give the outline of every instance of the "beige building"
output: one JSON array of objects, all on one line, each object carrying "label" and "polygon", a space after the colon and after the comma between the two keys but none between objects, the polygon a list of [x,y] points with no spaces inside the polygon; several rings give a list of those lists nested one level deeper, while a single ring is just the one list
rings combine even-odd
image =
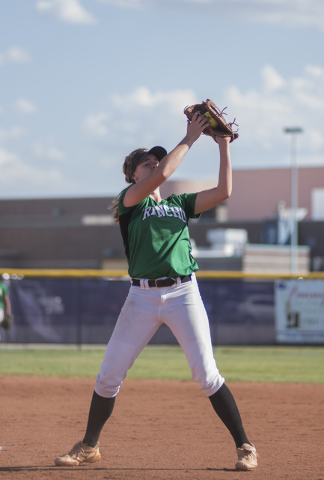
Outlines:
[{"label": "beige building", "polygon": [[[107,197],[96,198],[0,199],[0,268],[126,268],[125,255],[118,225],[114,223],[111,210],[107,208],[114,199]],[[202,218],[190,222],[190,234],[197,247],[196,254],[200,269],[237,270],[255,270],[256,267],[266,269],[262,262],[266,256],[274,266],[272,242],[267,235],[277,223],[276,218],[278,203],[285,202],[288,209],[290,205],[290,169],[249,170],[234,170],[233,175],[234,186],[232,196],[218,206],[203,213]],[[324,270],[324,167],[299,168],[299,207],[307,210],[307,215],[299,224],[298,242],[310,267],[315,270]],[[172,193],[190,193],[213,187],[216,179],[208,181],[168,181],[162,187],[162,196],[165,198]],[[236,252],[230,255],[229,249],[235,250],[235,241],[216,241],[215,235],[226,229],[226,235],[230,234],[232,229],[237,236],[239,230],[246,233],[244,253],[240,255]],[[281,246],[281,254],[280,266],[286,268],[289,261],[289,252],[286,246]],[[269,245],[261,249],[262,244]]]},{"label": "beige building", "polygon": [[[228,212],[220,211],[215,216],[220,221],[224,220],[233,221],[242,221],[249,220],[256,221],[276,218],[276,214],[279,203],[284,202],[286,208],[290,208],[291,198],[291,168],[274,168],[272,169],[255,169],[233,170],[233,191],[231,197],[225,202]],[[298,207],[307,209],[306,220],[324,220],[324,167],[300,167],[298,171]],[[168,181],[163,185],[161,190],[164,197],[173,193],[192,193],[215,186],[215,180],[198,181]]]},{"label": "beige building", "polygon": [[[229,220],[261,220],[270,219],[275,218],[279,202],[284,202],[288,209],[291,205],[291,172],[290,168],[276,168],[272,169],[233,170],[233,192],[227,203]],[[324,220],[324,167],[303,167],[298,169],[298,208],[307,208],[306,220]]]}]

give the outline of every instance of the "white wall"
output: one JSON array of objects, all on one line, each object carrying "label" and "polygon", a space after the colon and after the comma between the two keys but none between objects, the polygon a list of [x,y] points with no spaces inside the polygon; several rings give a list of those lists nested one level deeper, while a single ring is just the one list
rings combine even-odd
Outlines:
[{"label": "white wall", "polygon": [[311,203],[312,201],[312,210],[311,214],[312,216],[312,220],[324,220],[324,188],[316,188],[312,190]]}]

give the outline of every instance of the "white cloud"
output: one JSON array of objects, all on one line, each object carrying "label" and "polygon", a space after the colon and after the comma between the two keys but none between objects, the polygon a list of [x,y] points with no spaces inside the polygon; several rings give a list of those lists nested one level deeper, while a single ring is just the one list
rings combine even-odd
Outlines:
[{"label": "white cloud", "polygon": [[[238,124],[240,137],[233,145],[234,168],[245,167],[283,166],[290,163],[290,139],[283,131],[285,127],[298,126],[303,128],[303,134],[298,136],[298,160],[301,165],[324,164],[324,68],[309,65],[296,77],[285,77],[271,65],[265,65],[260,72],[260,87],[244,91],[234,84],[219,94],[219,98],[214,99],[220,108],[226,107],[227,121],[233,121],[235,116]],[[201,101],[193,91],[153,91],[141,85],[125,95],[115,93],[111,95],[107,102],[107,108],[94,115],[88,117],[88,134],[101,151],[105,150],[101,163],[105,168],[114,172],[118,163],[133,149],[143,146],[163,145],[169,151],[182,139],[186,132],[186,118],[183,113],[184,107]],[[215,156],[215,146],[209,137],[203,136],[199,142],[199,146],[192,148],[185,162],[186,167],[181,167],[174,176],[187,178],[197,176],[203,178],[210,169],[211,175],[216,175],[214,162]],[[195,157],[197,150],[204,160],[204,170]]]},{"label": "white cloud", "polygon": [[185,91],[178,90],[167,92],[160,91],[153,93],[146,87],[142,86],[135,89],[129,94],[124,96],[117,94],[113,94],[111,97],[111,101],[115,108],[125,112],[133,110],[135,108],[150,109],[154,109],[158,106],[160,108],[166,106],[167,109],[175,113],[179,113],[179,111],[183,110],[186,105],[194,103],[197,99],[196,95],[190,90],[183,90]]},{"label": "white cloud", "polygon": [[16,126],[9,129],[10,130],[5,130],[0,128],[0,142],[4,142],[8,140],[15,139],[19,137],[25,133],[25,130],[20,127]]},{"label": "white cloud", "polygon": [[285,81],[274,68],[270,65],[265,65],[262,70],[261,73],[265,90],[270,92],[273,91],[278,90],[285,86]]},{"label": "white cloud", "polygon": [[[244,19],[256,23],[260,22],[275,25],[289,26],[306,27],[315,27],[324,32],[324,5],[322,0],[245,0],[241,2],[238,0],[230,0],[237,4],[241,3],[240,14],[242,14]],[[246,7],[244,14],[244,7]]]},{"label": "white cloud", "polygon": [[253,149],[270,150],[272,154],[274,163],[278,161],[276,150],[282,151],[283,144],[287,142],[287,135],[282,134],[284,127],[297,126],[303,128],[304,132],[298,139],[300,162],[307,164],[318,163],[320,157],[324,164],[324,129],[323,125],[324,95],[324,69],[317,66],[306,66],[301,76],[284,79],[269,65],[262,69],[261,74],[263,81],[261,88],[242,92],[235,86],[230,87],[224,92],[222,101],[228,106],[228,110],[236,115],[240,127],[239,131],[240,135],[239,141],[241,146]]},{"label": "white cloud", "polygon": [[[65,179],[61,171],[57,169],[38,168],[30,164],[24,158],[24,160],[16,153],[7,149],[4,145],[5,142],[15,140],[25,134],[25,129],[15,126],[9,129],[0,129],[0,196],[11,196],[13,192],[18,192],[22,195],[31,193],[42,190],[44,195],[51,192],[67,191],[72,188],[76,190],[76,184]],[[37,144],[35,146],[34,153],[42,154],[42,158],[53,160],[62,160],[66,157],[62,152],[54,147],[47,147]]]},{"label": "white cloud", "polygon": [[91,114],[86,117],[83,124],[84,129],[90,137],[104,137],[108,134],[108,129],[106,123],[109,118],[109,114],[108,116],[107,113],[102,112],[95,114]]},{"label": "white cloud", "polygon": [[121,8],[140,9],[144,8],[150,4],[145,0],[97,0],[101,3],[110,4],[108,5],[116,6]]},{"label": "white cloud", "polygon": [[92,25],[97,23],[97,19],[90,13],[86,11],[79,1],[80,0],[40,0],[36,2],[36,7],[39,13],[47,16],[54,19],[68,23],[83,25]]},{"label": "white cloud", "polygon": [[66,157],[65,153],[52,145],[46,146],[40,143],[35,143],[32,147],[32,154],[36,157],[49,160],[56,161],[63,161]]},{"label": "white cloud", "polygon": [[13,63],[25,63],[30,62],[31,59],[29,54],[25,51],[22,49],[18,47],[12,47],[8,49],[7,56],[8,60]]},{"label": "white cloud", "polygon": [[24,98],[20,98],[19,100],[18,98],[14,104],[14,109],[20,114],[27,115],[36,113],[38,110],[36,106],[29,100]]},{"label": "white cloud", "polygon": [[259,23],[275,25],[299,27],[314,27],[324,32],[324,4],[323,0],[228,0],[224,3],[217,0],[165,0],[162,2],[159,0],[96,0],[102,3],[122,8],[139,9],[146,9],[165,10],[182,12],[184,9],[198,15],[203,15],[214,16],[217,18],[229,18],[237,21],[251,23]]},{"label": "white cloud", "polygon": [[4,165],[16,160],[17,160],[17,156],[14,154],[6,150],[0,146],[0,172],[1,174],[1,170]]},{"label": "white cloud", "polygon": [[12,192],[16,192],[15,197],[19,191],[19,196],[31,196],[29,195],[37,196],[41,195],[43,196],[54,195],[78,192],[80,191],[80,185],[73,181],[66,179],[61,171],[56,168],[37,168],[24,161],[17,155],[4,149],[0,145],[0,188],[1,196],[7,198],[12,196]]},{"label": "white cloud", "polygon": [[[185,136],[186,128],[186,119],[182,110],[189,104],[197,103],[198,99],[191,90],[184,91],[178,90],[166,92],[159,91],[153,92],[143,86],[135,89],[126,95],[112,94],[108,102],[109,106],[106,110],[96,114],[88,115],[84,121],[83,126],[88,135],[94,139],[100,139],[114,149],[124,145],[147,146],[167,141],[173,143],[181,140],[181,135]],[[109,160],[104,163],[109,165]]]},{"label": "white cloud", "polygon": [[[19,196],[23,196],[38,195],[47,196],[50,194],[63,194],[76,192],[80,193],[80,186],[77,182],[66,179],[61,170],[57,168],[48,168],[44,167],[40,168],[32,165],[28,160],[22,159],[20,155],[13,151],[9,151],[3,144],[4,142],[16,139],[26,132],[21,127],[13,127],[7,130],[0,129],[0,196],[6,198],[14,196],[17,197],[17,192],[19,192]],[[42,153],[43,158],[53,160],[63,160],[65,157],[64,153],[54,147],[46,147],[36,144],[36,153]]]},{"label": "white cloud", "polygon": [[[322,133],[319,129],[315,129],[307,133],[310,140],[309,145],[310,150],[316,152],[321,151],[323,152],[324,143],[324,139],[323,130]],[[324,156],[322,153],[322,161],[324,160]]]},{"label": "white cloud", "polygon": [[27,63],[31,61],[31,57],[29,53],[21,48],[19,47],[10,47],[6,52],[2,53],[0,53],[0,65],[3,65],[7,63]]}]

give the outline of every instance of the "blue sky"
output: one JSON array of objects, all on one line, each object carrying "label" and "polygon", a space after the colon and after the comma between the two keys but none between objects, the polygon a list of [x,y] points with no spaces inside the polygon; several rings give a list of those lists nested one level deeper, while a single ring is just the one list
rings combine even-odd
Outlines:
[{"label": "blue sky", "polygon": [[[169,151],[184,137],[186,130],[185,106],[211,98],[221,108],[227,107],[228,119],[238,121],[240,137],[231,146],[233,165],[236,169],[288,166],[290,162],[290,137],[282,133],[285,126],[301,126],[305,132],[297,138],[298,163],[305,166],[324,165],[324,0],[317,0],[157,0],[14,0],[0,3],[0,198],[20,198],[116,195],[125,185],[121,167],[125,156],[134,149],[143,146],[163,145]],[[217,179],[218,153],[216,144],[208,137],[202,136],[192,148],[173,179]]]}]

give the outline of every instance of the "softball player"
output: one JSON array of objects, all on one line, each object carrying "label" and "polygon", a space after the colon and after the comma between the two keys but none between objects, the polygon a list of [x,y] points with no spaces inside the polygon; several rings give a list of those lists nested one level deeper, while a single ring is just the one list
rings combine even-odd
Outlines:
[{"label": "softball player", "polygon": [[150,150],[139,148],[126,157],[123,168],[126,180],[130,185],[116,199],[114,217],[119,222],[128,263],[131,287],[107,347],[95,387],[90,408],[87,429],[83,440],[75,444],[70,452],[55,459],[55,464],[59,466],[73,466],[85,462],[94,462],[100,459],[99,438],[102,428],[112,413],[116,397],[129,368],[163,322],[170,327],[186,356],[194,379],[211,402],[212,406],[231,434],[235,442],[239,459],[235,468],[242,470],[254,470],[257,465],[257,456],[255,448],[249,441],[245,433],[236,403],[217,367],[213,354],[208,318],[200,295],[195,275],[198,267],[192,256],[188,228],[188,218],[198,218],[201,212],[208,209],[229,197],[231,193],[231,172],[229,143],[230,139],[215,137],[220,153],[219,183],[215,188],[194,194],[172,195],[165,200],[161,198],[159,187],[176,170],[187,153],[207,125],[207,118],[196,113],[188,124],[186,137],[168,154],[163,147],[154,147]]},{"label": "softball player", "polygon": [[[8,320],[10,319],[10,316],[13,320],[13,317],[11,311],[11,303],[9,295],[8,287],[4,283],[0,282],[0,327],[2,327],[6,330],[10,329],[12,324],[12,320]],[[1,334],[0,336],[0,343],[1,341]]]}]

